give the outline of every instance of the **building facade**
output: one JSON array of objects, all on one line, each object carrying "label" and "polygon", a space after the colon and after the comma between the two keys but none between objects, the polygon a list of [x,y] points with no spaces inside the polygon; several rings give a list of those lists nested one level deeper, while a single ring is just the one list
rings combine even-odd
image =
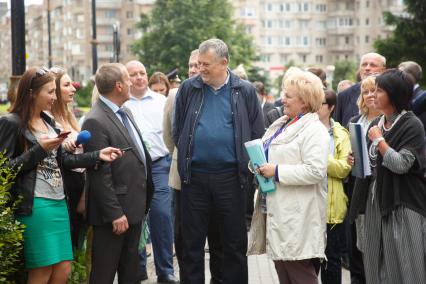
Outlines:
[{"label": "building facade", "polygon": [[[27,66],[35,66],[48,65],[49,60],[48,45],[48,26],[47,17],[49,9],[51,21],[50,27],[51,53],[51,60],[52,64],[66,67],[72,78],[77,81],[87,81],[92,75],[92,18],[91,1],[77,0],[44,0],[42,5],[33,5],[28,7],[27,16]],[[97,35],[96,39],[98,60],[98,66],[113,60],[114,49],[113,40],[113,24],[117,25],[120,42],[120,51],[119,62],[125,62],[134,58],[131,52],[131,44],[142,35],[137,32],[135,26],[139,19],[140,14],[149,12],[154,2],[153,0],[96,0],[96,17]]]},{"label": "building facade", "polygon": [[403,12],[404,6],[403,0],[301,0],[237,0],[232,2],[235,8],[235,18],[246,26],[246,31],[253,36],[260,56],[260,61],[258,65],[270,71],[272,76],[282,74],[283,66],[291,62],[303,66],[323,66],[332,65],[337,61],[344,60],[359,61],[362,54],[373,51],[373,43],[377,39],[386,37],[392,32],[392,28],[385,25],[383,18],[383,12],[388,11],[399,14]]},{"label": "building facade", "polygon": [[[376,39],[386,37],[392,32],[392,28],[384,25],[383,12],[388,11],[399,14],[403,12],[404,7],[403,0],[232,0],[235,19],[245,25],[247,33],[253,36],[260,59],[257,65],[271,72],[273,78],[283,73],[284,66],[292,62],[302,66],[318,66],[325,67],[341,60],[359,61],[362,54],[373,50],[373,44]],[[47,15],[50,10],[51,24],[51,64],[66,67],[74,80],[84,82],[92,76],[92,25],[91,0],[43,0],[43,5],[32,5],[27,7],[26,17],[27,33],[26,38],[27,66],[47,66],[49,61]],[[113,25],[117,23],[120,42],[120,61],[125,62],[134,58],[131,51],[131,44],[143,34],[135,27],[141,13],[149,13],[156,0],[96,0],[97,44],[98,66],[112,60],[114,51],[113,40]],[[6,12],[7,7],[0,2],[0,31],[1,37],[0,46],[3,56],[0,57],[0,81],[7,81],[11,72],[10,41],[10,17]]]}]

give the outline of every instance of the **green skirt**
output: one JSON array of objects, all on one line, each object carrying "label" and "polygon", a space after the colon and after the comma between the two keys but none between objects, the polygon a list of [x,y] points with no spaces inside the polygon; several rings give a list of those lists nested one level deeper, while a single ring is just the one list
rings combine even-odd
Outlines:
[{"label": "green skirt", "polygon": [[29,269],[52,265],[64,261],[73,259],[72,244],[71,245],[70,225],[68,211],[65,199],[61,200],[54,200],[43,198],[34,198],[34,204],[31,216],[20,216],[16,218],[25,225],[24,235],[24,246],[25,266]]}]

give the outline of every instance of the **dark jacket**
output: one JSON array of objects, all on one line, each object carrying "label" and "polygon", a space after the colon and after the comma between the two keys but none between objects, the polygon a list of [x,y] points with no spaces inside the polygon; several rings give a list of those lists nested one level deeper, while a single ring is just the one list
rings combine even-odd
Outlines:
[{"label": "dark jacket", "polygon": [[[255,139],[261,138],[264,132],[263,113],[254,88],[250,83],[241,79],[230,71],[230,77],[233,120],[234,124],[235,142],[235,147],[238,163],[238,167],[240,182],[242,186],[247,186],[247,182],[246,178],[248,170],[247,166],[249,159],[243,144],[248,141]],[[203,82],[201,76],[196,76],[183,82],[179,89],[176,99],[173,132],[173,139],[178,151],[178,170],[183,183],[189,184],[191,179],[191,166],[193,150],[193,142],[194,134],[200,115],[204,101]]]},{"label": "dark jacket", "polygon": [[283,116],[284,106],[280,106],[282,107],[275,107],[268,112],[266,116],[265,123],[265,127],[268,128],[274,122],[278,119]]},{"label": "dark jacket", "polygon": [[119,148],[132,147],[132,150],[127,152],[120,158],[111,163],[104,163],[97,169],[87,169],[87,217],[89,224],[98,226],[108,224],[124,215],[126,216],[129,224],[136,224],[142,221],[147,213],[154,193],[154,187],[152,177],[152,163],[151,158],[143,142],[142,136],[130,112],[124,108],[130,121],[135,128],[141,139],[145,158],[145,164],[137,149],[138,145],[135,145],[126,128],[113,111],[100,99],[92,108],[85,118],[82,128],[91,132],[92,137],[84,146],[84,150],[88,152],[101,149],[109,146]]},{"label": "dark jacket", "polygon": [[419,88],[418,86],[415,91],[413,97],[414,97],[413,102],[413,106],[412,107],[413,111],[416,115],[421,121],[423,125],[425,131],[426,133],[426,92]]},{"label": "dark jacket", "polygon": [[[415,162],[408,172],[403,174],[396,174],[382,165],[383,157],[379,152],[377,156],[376,181],[376,196],[382,216],[386,215],[393,211],[398,206],[403,205],[426,217],[426,184],[425,173],[426,163],[424,155],[425,148],[424,131],[419,120],[415,116],[412,112],[408,112],[399,119],[389,132],[384,134],[384,137],[389,146],[396,151],[403,149],[409,150],[416,157]],[[350,223],[353,222],[358,214],[365,212],[366,205],[369,187],[371,182],[371,176],[364,178],[356,178],[349,216]],[[369,129],[378,124],[380,117],[377,117],[370,125]],[[372,143],[369,139],[367,148]]]},{"label": "dark jacket", "polygon": [[[22,198],[16,209],[15,214],[23,216],[32,214],[35,187],[37,171],[36,171],[38,163],[42,161],[48,154],[40,145],[30,130],[21,128],[20,122],[20,118],[17,114],[11,113],[0,118],[0,151],[6,151],[6,156],[9,160],[10,165],[16,168],[20,167],[16,180],[11,189],[12,199],[15,200],[20,197]],[[75,168],[94,167],[98,161],[99,151],[78,155],[69,154],[59,146],[57,160],[62,172],[64,168]],[[60,130],[55,128],[55,121],[42,111],[41,116],[45,122],[52,126],[59,135]]]},{"label": "dark jacket", "polygon": [[357,101],[361,91],[360,86],[362,84],[358,83],[338,94],[337,99],[336,105],[333,117],[335,121],[339,122],[343,126],[347,125],[350,119],[355,115],[359,114],[359,109],[357,105]]},{"label": "dark jacket", "polygon": [[265,104],[264,104],[262,109],[264,118],[265,125],[267,128],[266,122],[268,118],[267,119],[267,114],[272,110],[275,108],[274,104],[269,102],[265,102]]}]

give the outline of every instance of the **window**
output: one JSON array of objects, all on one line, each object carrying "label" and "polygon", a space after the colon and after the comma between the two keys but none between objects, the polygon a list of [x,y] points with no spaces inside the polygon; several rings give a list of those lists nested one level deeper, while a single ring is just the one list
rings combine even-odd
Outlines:
[{"label": "window", "polygon": [[289,46],[291,45],[291,41],[290,37],[285,37],[284,41],[284,45]]},{"label": "window", "polygon": [[245,7],[241,9],[241,17],[245,17],[247,18],[254,17],[255,15],[255,9],[252,7]]},{"label": "window", "polygon": [[127,11],[126,14],[126,18],[128,19],[132,19],[133,17],[133,11]]},{"label": "window", "polygon": [[351,18],[339,18],[339,26],[344,26],[342,27],[348,26],[352,26],[353,24],[353,19]]},{"label": "window", "polygon": [[132,28],[128,28],[127,31],[127,35],[132,35],[133,33],[133,29]]},{"label": "window", "polygon": [[326,23],[326,21],[317,21],[317,22],[316,26],[317,30],[325,30],[327,26]]},{"label": "window", "polygon": [[346,36],[345,39],[345,43],[347,46],[350,42],[350,40],[348,36]]},{"label": "window", "polygon": [[309,27],[309,20],[300,20],[299,23],[299,25],[301,29],[308,29]]},{"label": "window", "polygon": [[265,6],[265,11],[271,12],[273,7],[272,4],[273,3],[267,3]]},{"label": "window", "polygon": [[323,63],[323,55],[316,55],[315,59],[316,57],[316,63]]},{"label": "window", "polygon": [[272,20],[267,20],[267,28],[272,28]]},{"label": "window", "polygon": [[268,54],[261,54],[260,58],[262,62],[267,63],[271,62],[270,61],[270,55]]},{"label": "window", "polygon": [[290,3],[286,3],[285,6],[285,10],[289,12],[291,11],[291,7]]},{"label": "window", "polygon": [[265,36],[263,39],[264,45],[272,45],[272,37],[270,36]]},{"label": "window", "polygon": [[317,47],[325,47],[326,45],[326,38],[316,38],[315,41]]},{"label": "window", "polygon": [[288,20],[285,20],[284,25],[285,28],[287,29],[291,28],[292,24],[292,21]]},{"label": "window", "polygon": [[280,54],[280,62],[281,64],[285,64],[288,63],[288,54]]},{"label": "window", "polygon": [[105,51],[112,52],[113,50],[113,45],[112,44],[108,44],[106,45],[105,46]]},{"label": "window", "polygon": [[367,34],[365,37],[365,43],[369,43],[369,37]]},{"label": "window", "polygon": [[115,18],[117,15],[117,11],[115,10],[106,10],[105,13],[105,17],[108,18]]},{"label": "window", "polygon": [[370,23],[369,18],[366,18],[365,21],[365,25],[368,26],[369,26]]},{"label": "window", "polygon": [[304,63],[306,63],[307,59],[307,55],[303,54],[299,55],[300,60]]},{"label": "window", "polygon": [[308,10],[309,12],[309,3],[305,2],[304,4],[303,2],[303,11],[307,12]]},{"label": "window", "polygon": [[326,4],[318,4],[315,6],[315,10],[318,12],[322,13],[326,12]]},{"label": "window", "polygon": [[305,46],[309,46],[309,37],[307,36],[303,36],[302,39],[302,45]]},{"label": "window", "polygon": [[366,1],[366,6],[367,8],[370,7],[370,1]]}]

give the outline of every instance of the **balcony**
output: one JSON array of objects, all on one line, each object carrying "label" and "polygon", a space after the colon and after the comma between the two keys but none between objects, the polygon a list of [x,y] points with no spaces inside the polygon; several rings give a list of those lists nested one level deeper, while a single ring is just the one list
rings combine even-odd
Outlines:
[{"label": "balcony", "polygon": [[354,51],[354,47],[353,45],[345,44],[339,44],[331,45],[332,44],[328,45],[328,50],[331,52],[352,52]]},{"label": "balcony", "polygon": [[328,27],[327,34],[330,35],[350,35],[354,34],[355,30],[354,26],[337,26],[339,27],[329,28]]}]

